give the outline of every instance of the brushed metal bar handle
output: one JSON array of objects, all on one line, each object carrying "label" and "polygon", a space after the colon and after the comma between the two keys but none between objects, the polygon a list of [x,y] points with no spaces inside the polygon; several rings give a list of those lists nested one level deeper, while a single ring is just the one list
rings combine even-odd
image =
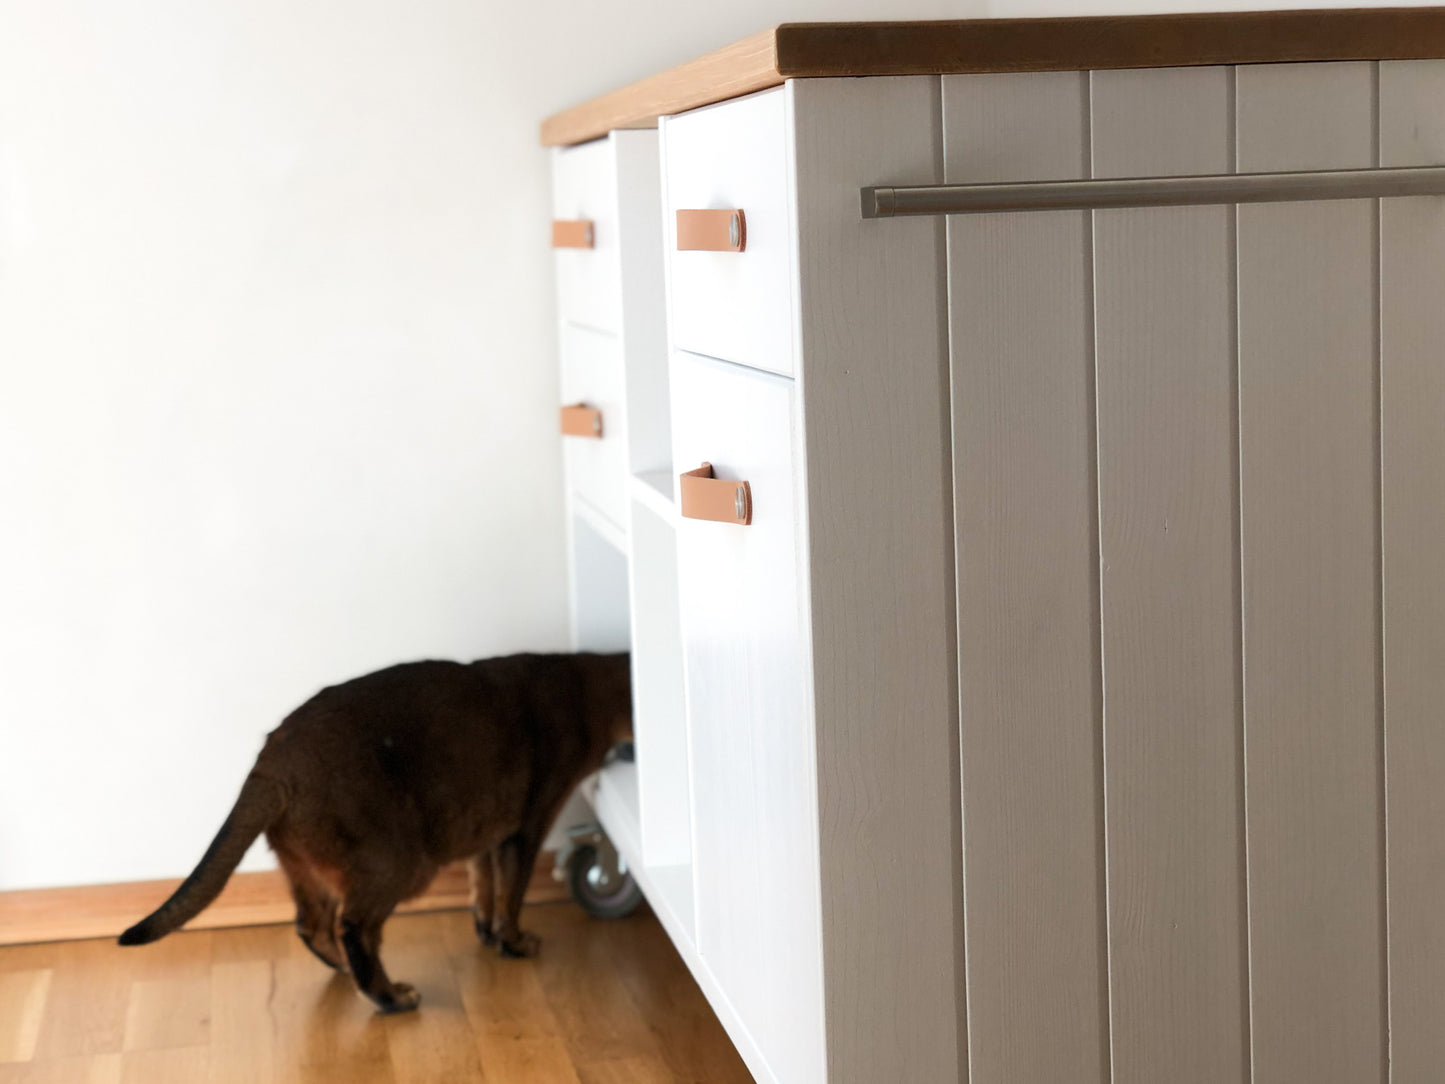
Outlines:
[{"label": "brushed metal bar handle", "polygon": [[554,220],[552,224],[552,248],[570,248],[591,249],[595,247],[595,232],[594,223],[590,220]]},{"label": "brushed metal bar handle", "polygon": [[595,439],[599,439],[603,436],[602,411],[579,404],[560,407],[561,434],[567,436]]},{"label": "brushed metal bar handle", "polygon": [[743,209],[678,209],[676,213],[676,247],[678,251],[699,251],[744,252],[746,247],[746,221]]},{"label": "brushed metal bar handle", "polygon": [[1445,166],[1415,167],[1087,180],[862,188],[862,218],[1034,211],[1285,202],[1445,194]]},{"label": "brushed metal bar handle", "polygon": [[686,518],[726,523],[744,526],[750,525],[752,520],[752,502],[750,484],[746,481],[726,481],[715,478],[712,464],[705,462],[699,468],[680,474],[681,515]]}]

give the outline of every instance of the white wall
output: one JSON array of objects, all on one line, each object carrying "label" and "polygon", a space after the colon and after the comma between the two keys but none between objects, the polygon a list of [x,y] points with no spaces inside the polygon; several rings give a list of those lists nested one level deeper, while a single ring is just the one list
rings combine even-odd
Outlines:
[{"label": "white wall", "polygon": [[537,232],[524,214],[490,213],[499,163],[485,135],[490,125],[523,131],[527,117],[489,118],[494,89],[469,40],[481,29],[438,10],[351,12],[346,4],[37,3],[6,5],[0,27],[0,889],[183,874],[219,824],[266,730],[321,684],[422,655],[463,656],[564,645],[557,450],[543,423],[554,400],[540,264],[526,256]]},{"label": "white wall", "polygon": [[[543,115],[789,18],[948,17],[973,13],[967,2],[847,0],[693,6],[666,0],[531,3],[426,0],[0,0],[0,889],[178,876],[190,870],[223,818],[266,731],[316,688],[395,661],[565,647],[564,571],[547,212],[547,161],[535,138]],[[258,847],[247,867],[270,864]]]}]

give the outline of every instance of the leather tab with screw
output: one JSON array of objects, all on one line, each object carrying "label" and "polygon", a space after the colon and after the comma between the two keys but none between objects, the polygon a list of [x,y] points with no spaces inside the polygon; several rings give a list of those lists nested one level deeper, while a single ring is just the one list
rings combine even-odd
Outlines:
[{"label": "leather tab with screw", "polygon": [[676,247],[678,251],[744,252],[746,248],[746,220],[742,209],[678,209],[676,213]]},{"label": "leather tab with screw", "polygon": [[729,481],[715,478],[712,465],[704,462],[699,468],[680,474],[681,513],[682,517],[747,526],[752,522],[752,502],[750,484],[746,481]]},{"label": "leather tab with screw", "polygon": [[562,435],[567,436],[600,439],[603,433],[601,411],[579,403],[571,406],[563,406],[560,411],[560,425]]},{"label": "leather tab with screw", "polygon": [[595,231],[593,222],[589,220],[554,220],[552,224],[552,247],[557,248],[574,248],[591,249],[595,247]]}]

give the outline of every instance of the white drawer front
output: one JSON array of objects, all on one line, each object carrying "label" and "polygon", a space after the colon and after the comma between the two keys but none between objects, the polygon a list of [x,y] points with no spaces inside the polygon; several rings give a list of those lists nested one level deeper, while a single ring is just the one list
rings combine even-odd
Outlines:
[{"label": "white drawer front", "polygon": [[554,248],[558,298],[558,314],[562,321],[617,333],[621,330],[621,297],[615,147],[609,138],[553,152],[553,220],[566,222],[585,221],[592,223],[592,248]]},{"label": "white drawer front", "polygon": [[683,518],[678,531],[678,576],[692,764],[698,949],[780,1082],[821,1082],[825,1078],[821,989],[821,936],[812,725],[806,707],[798,519],[800,512],[792,380],[677,352],[672,367],[675,466],[680,472],[710,461],[718,478],[750,482],[754,514],[749,527]]},{"label": "white drawer front", "polygon": [[568,489],[624,532],[628,521],[627,510],[626,425],[623,364],[619,340],[613,335],[563,323],[560,330],[562,365],[561,384],[564,405],[580,403],[601,412],[602,438],[563,436]]},{"label": "white drawer front", "polygon": [[[668,263],[672,341],[677,348],[787,375],[794,373],[793,300],[793,225],[789,193],[786,100],[781,88],[662,120],[665,190],[664,226]],[[677,251],[677,211],[739,209],[744,213],[745,246],[743,251]]]}]

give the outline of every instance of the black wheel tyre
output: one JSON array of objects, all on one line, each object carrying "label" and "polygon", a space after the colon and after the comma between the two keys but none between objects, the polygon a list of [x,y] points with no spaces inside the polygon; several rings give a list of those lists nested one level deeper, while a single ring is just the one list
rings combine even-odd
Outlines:
[{"label": "black wheel tyre", "polygon": [[608,885],[595,884],[591,873],[597,862],[596,848],[584,844],[574,851],[568,860],[568,880],[573,899],[592,917],[611,919],[624,917],[634,911],[643,898],[642,891],[630,874],[616,874]]}]

